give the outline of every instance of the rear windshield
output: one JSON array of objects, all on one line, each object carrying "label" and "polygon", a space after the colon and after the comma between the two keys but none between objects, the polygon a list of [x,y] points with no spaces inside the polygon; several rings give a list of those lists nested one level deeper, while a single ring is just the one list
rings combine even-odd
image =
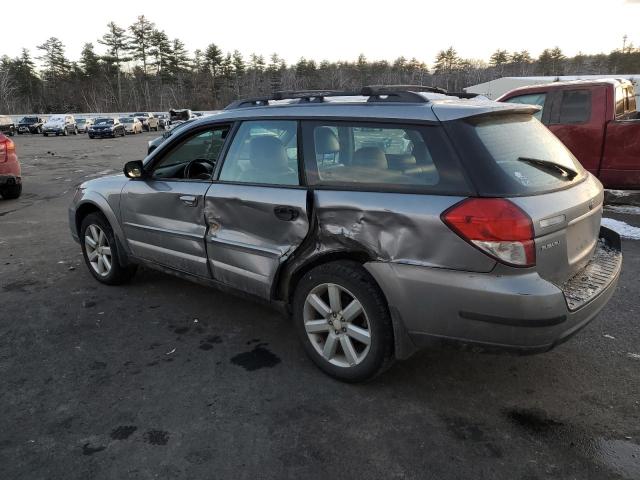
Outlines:
[{"label": "rear windshield", "polygon": [[532,116],[527,114],[506,115],[482,117],[465,121],[464,135],[468,141],[456,142],[462,147],[468,168],[481,194],[500,196],[537,194],[565,188],[582,180],[585,175],[584,169],[573,155],[548,129]]}]

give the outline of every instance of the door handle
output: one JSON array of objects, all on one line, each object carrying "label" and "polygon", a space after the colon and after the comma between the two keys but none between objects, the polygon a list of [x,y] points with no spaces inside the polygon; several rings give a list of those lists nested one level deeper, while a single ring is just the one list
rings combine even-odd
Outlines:
[{"label": "door handle", "polygon": [[282,205],[274,207],[274,213],[277,218],[284,221],[292,221],[298,218],[299,214],[299,209],[289,206],[285,206]]},{"label": "door handle", "polygon": [[182,195],[184,196],[180,196],[180,200],[184,203],[189,206],[196,206],[197,204],[197,197],[192,195]]}]

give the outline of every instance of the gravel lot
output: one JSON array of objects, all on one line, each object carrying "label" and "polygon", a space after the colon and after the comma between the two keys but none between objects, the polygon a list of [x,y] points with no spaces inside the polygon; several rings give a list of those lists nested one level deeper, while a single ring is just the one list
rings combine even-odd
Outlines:
[{"label": "gravel lot", "polygon": [[[119,139],[90,140],[85,136],[65,137],[14,136],[23,166],[24,188],[21,199],[0,203],[0,478],[13,479],[385,478],[448,479],[593,479],[640,478],[640,307],[640,241],[624,240],[624,271],[616,294],[597,320],[570,341],[545,355],[521,357],[443,350],[423,351],[367,385],[344,385],[325,376],[306,357],[288,320],[263,306],[152,271],[142,270],[128,286],[107,287],[93,280],[82,261],[80,250],[69,235],[66,212],[76,185],[88,178],[119,171],[125,161],[143,158],[147,141],[158,134],[152,133]],[[640,216],[610,211],[609,216],[640,227]]]}]

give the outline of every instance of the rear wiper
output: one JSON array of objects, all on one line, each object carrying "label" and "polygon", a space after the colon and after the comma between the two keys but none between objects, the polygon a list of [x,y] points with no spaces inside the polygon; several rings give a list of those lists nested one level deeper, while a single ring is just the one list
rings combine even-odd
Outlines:
[{"label": "rear wiper", "polygon": [[566,179],[569,181],[573,180],[578,174],[578,172],[574,170],[554,162],[547,160],[539,159],[528,157],[518,157],[518,161],[524,162],[532,165],[541,169],[545,170],[550,173],[560,173],[560,176],[557,176],[557,178]]}]

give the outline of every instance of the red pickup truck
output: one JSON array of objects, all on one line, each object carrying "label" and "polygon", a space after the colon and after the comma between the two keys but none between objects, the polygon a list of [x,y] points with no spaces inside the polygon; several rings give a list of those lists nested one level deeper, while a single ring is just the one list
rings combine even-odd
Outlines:
[{"label": "red pickup truck", "polygon": [[539,105],[542,109],[536,116],[569,148],[585,168],[598,177],[606,188],[640,189],[640,116],[636,109],[636,102],[632,83],[626,80],[603,79],[594,81],[577,81],[557,82],[514,89],[501,96],[498,101]]}]

